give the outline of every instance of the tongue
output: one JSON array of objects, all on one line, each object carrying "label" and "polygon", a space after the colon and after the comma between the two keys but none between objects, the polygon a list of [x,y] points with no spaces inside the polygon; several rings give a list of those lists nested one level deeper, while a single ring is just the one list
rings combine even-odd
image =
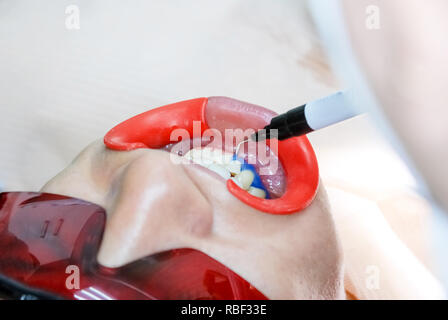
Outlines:
[{"label": "tongue", "polygon": [[[224,138],[226,129],[241,129],[243,130],[252,129],[256,130],[261,129],[269,123],[271,118],[277,114],[265,108],[244,102],[224,97],[209,97],[205,112],[206,121],[209,126],[221,132]],[[259,150],[266,153],[268,157],[258,157],[259,151],[254,148],[242,147],[237,155],[242,158],[247,162],[254,165],[258,174],[259,174],[264,185],[272,198],[279,198],[285,191],[285,174],[280,162],[274,152],[268,147],[263,144],[258,144],[259,147],[265,148],[265,150]],[[221,142],[225,150],[233,153],[235,146],[245,137],[236,137],[236,139],[229,144],[228,140]],[[270,163],[265,160],[278,162],[276,167],[271,169]]]},{"label": "tongue", "polygon": [[[230,153],[234,153],[237,144],[247,138],[242,135],[234,134],[230,140],[226,135],[226,130],[230,129],[243,131],[249,129],[257,130],[262,128],[269,123],[271,118],[276,115],[274,112],[262,107],[250,104],[240,101],[224,97],[209,97],[205,113],[206,121],[209,127],[220,132],[221,141],[217,141],[215,135],[198,137],[165,146],[163,149],[167,151],[176,150],[179,156],[184,156],[191,148],[203,148],[205,147],[218,148]],[[240,148],[237,156],[243,159],[247,163],[252,164],[260,177],[262,182],[272,199],[281,197],[285,191],[285,174],[282,166],[275,153],[267,146],[263,144],[258,144],[256,148],[250,148],[246,146]],[[267,155],[262,157],[258,156],[263,152]],[[272,167],[272,161],[276,161],[276,165]],[[257,150],[262,147],[265,150]]]},{"label": "tongue", "polygon": [[260,129],[267,125],[270,121],[270,119],[276,115],[276,113],[265,108],[244,102],[224,97],[209,97],[207,103],[205,115],[206,121],[209,126],[218,130],[224,133],[224,129]]},{"label": "tongue", "polygon": [[277,161],[277,166],[275,166],[275,169],[270,167],[270,162],[263,161],[260,157],[257,156],[257,152],[250,150],[246,150],[250,148],[241,148],[238,153],[237,156],[243,159],[247,163],[253,164],[264,186],[267,190],[271,198],[278,198],[282,196],[285,191],[285,175],[284,170],[280,162],[277,157],[268,146],[265,146],[267,155],[269,156],[265,157],[271,161]]}]

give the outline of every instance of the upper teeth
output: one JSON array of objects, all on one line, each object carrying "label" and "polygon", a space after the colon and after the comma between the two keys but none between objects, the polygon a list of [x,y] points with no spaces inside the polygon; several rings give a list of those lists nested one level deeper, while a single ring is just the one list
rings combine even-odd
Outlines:
[{"label": "upper teeth", "polygon": [[253,195],[264,199],[266,196],[265,192],[261,189],[250,187],[255,177],[253,172],[249,170],[245,170],[241,171],[241,163],[237,160],[233,160],[233,155],[218,149],[204,148],[196,148],[188,151],[184,156],[187,159],[195,163],[205,167],[213,171],[225,179],[232,179],[239,186]]},{"label": "upper teeth", "polygon": [[255,177],[253,172],[249,170],[243,170],[243,171],[239,173],[236,177],[236,180],[238,180],[240,187],[246,190],[248,190],[252,183]]},{"label": "upper teeth", "polygon": [[[190,150],[186,153],[184,157],[197,164],[201,165],[214,171],[221,175],[224,175],[225,178],[230,178],[230,176],[238,174],[241,170],[241,164],[238,160],[233,160],[233,155],[218,149],[204,148],[196,148]],[[225,174],[223,170],[227,171]]]},{"label": "upper teeth", "polygon": [[231,173],[224,167],[217,164],[211,163],[213,164],[208,165],[207,168],[215,172],[221,176],[226,179],[230,179],[231,177]]}]

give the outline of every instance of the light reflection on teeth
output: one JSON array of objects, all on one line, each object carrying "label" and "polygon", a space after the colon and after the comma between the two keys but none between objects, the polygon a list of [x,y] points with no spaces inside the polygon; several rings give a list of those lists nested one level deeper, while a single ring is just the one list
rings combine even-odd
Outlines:
[{"label": "light reflection on teeth", "polygon": [[207,168],[212,171],[213,171],[222,177],[226,179],[230,179],[232,175],[239,173],[241,169],[241,163],[238,161],[238,164],[234,163],[232,154],[224,152],[218,149],[204,148],[196,148],[188,151],[183,157],[195,163]]},{"label": "light reflection on teeth", "polygon": [[218,149],[204,148],[196,148],[188,151],[183,157],[216,173],[225,179],[231,179],[241,188],[247,191],[254,196],[261,198],[266,198],[266,192],[259,188],[251,187],[255,177],[254,173],[250,170],[245,170],[241,171],[242,163],[237,160],[233,160],[233,155]]},{"label": "light reflection on teeth", "polygon": [[224,167],[217,164],[212,164],[206,167],[210,170],[213,171],[225,179],[227,179],[226,180],[231,178],[231,175],[229,171]]},{"label": "light reflection on teeth", "polygon": [[236,174],[236,178],[239,182],[240,187],[245,190],[248,190],[252,183],[255,177],[253,172],[249,170],[244,170],[237,175]]},{"label": "light reflection on teeth", "polygon": [[258,188],[252,187],[251,186],[247,192],[254,196],[260,198],[266,198],[266,192],[263,190]]}]

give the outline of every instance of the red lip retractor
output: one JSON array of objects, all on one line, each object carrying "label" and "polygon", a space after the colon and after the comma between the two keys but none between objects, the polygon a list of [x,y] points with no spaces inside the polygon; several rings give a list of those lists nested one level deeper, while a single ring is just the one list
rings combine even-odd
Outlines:
[{"label": "red lip retractor", "polygon": [[[284,168],[286,176],[286,192],[278,199],[263,199],[253,196],[239,187],[231,180],[227,180],[227,188],[234,196],[255,209],[272,214],[291,214],[305,209],[313,200],[317,191],[319,180],[319,174],[317,160],[313,149],[306,136],[302,136],[278,142],[278,157]],[[104,138],[104,143],[109,149],[118,150],[131,150],[139,148],[160,148],[171,143],[170,134],[174,129],[181,128],[187,130],[192,137],[193,131],[193,121],[201,121],[201,134],[208,128],[205,115],[208,98],[199,98],[180,102],[153,109],[138,115],[121,123],[109,131]]]},{"label": "red lip retractor", "polygon": [[[7,298],[23,299],[24,292],[23,286],[65,299],[90,300],[146,299],[150,300],[161,299],[190,299],[263,300],[267,298],[245,280],[222,264],[197,250],[189,249],[176,249],[148,256],[119,268],[107,268],[98,264],[96,259],[105,226],[106,216],[104,209],[94,204],[80,200],[59,195],[21,192],[0,193],[0,299],[7,290]],[[7,285],[12,282],[19,283],[14,289]],[[2,281],[6,278],[8,283]]]}]

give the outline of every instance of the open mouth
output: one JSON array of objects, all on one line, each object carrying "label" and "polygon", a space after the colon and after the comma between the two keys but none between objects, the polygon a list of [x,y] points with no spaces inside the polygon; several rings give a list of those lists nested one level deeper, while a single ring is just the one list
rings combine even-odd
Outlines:
[{"label": "open mouth", "polygon": [[[104,137],[104,143],[109,149],[127,151],[140,148],[165,149],[203,167],[227,180],[226,185],[229,192],[241,201],[260,211],[272,214],[290,214],[301,211],[309,205],[316,194],[319,178],[317,162],[313,149],[306,137],[298,137],[282,141],[271,139],[261,146],[257,143],[247,144],[235,155],[235,148],[240,142],[245,140],[257,130],[264,128],[276,114],[265,108],[225,97],[212,97],[188,100],[153,109],[129,119],[110,130]],[[241,164],[240,168],[234,160],[238,160]],[[216,158],[224,159],[218,162]]]},{"label": "open mouth", "polygon": [[247,139],[249,134],[257,129],[264,127],[274,113],[264,108],[225,97],[213,97],[208,99],[208,103],[205,112],[207,122],[211,128],[201,136],[166,145],[163,149],[174,153],[189,161],[212,171],[226,180],[231,179],[240,187],[255,197],[273,199],[281,197],[285,191],[285,173],[276,153],[270,147],[263,143],[248,142],[244,144],[236,151],[237,146],[243,139]]},{"label": "open mouth", "polygon": [[285,173],[276,153],[270,147],[263,143],[248,142],[236,150],[237,145],[244,139],[248,139],[247,133],[263,128],[276,113],[262,107],[224,97],[210,97],[205,112],[205,116],[210,129],[199,137],[195,137],[166,145],[163,149],[182,157],[190,162],[208,169],[226,180],[231,179],[240,187],[255,197],[273,199],[281,197],[285,191]]}]

